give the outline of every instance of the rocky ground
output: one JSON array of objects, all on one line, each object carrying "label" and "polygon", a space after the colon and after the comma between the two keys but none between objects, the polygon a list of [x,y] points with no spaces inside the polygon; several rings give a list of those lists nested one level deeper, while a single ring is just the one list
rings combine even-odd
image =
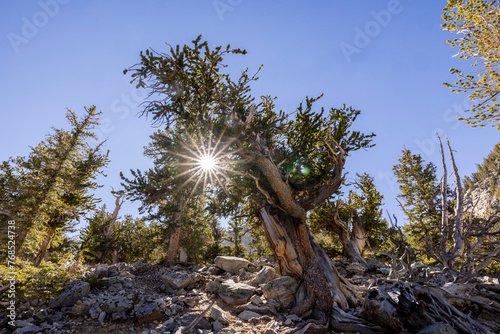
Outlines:
[{"label": "rocky ground", "polygon": [[[61,296],[46,303],[39,300],[33,300],[17,306],[18,317],[13,328],[4,312],[0,318],[0,334],[20,333],[139,333],[144,334],[177,333],[266,333],[307,333],[314,328],[312,321],[287,313],[296,301],[304,298],[304,289],[300,282],[290,277],[280,277],[273,259],[264,258],[255,264],[243,259],[231,257],[217,257],[215,264],[167,267],[140,263],[97,267],[90,272],[87,281],[75,281],[65,288]],[[372,272],[367,273],[364,267],[355,264],[337,263],[337,267],[350,283],[365,291],[365,304],[352,309],[351,314],[343,313],[342,317],[355,319],[372,298],[378,300],[369,289],[386,280],[390,270],[388,266],[377,264]],[[461,332],[445,322],[419,324],[407,332],[432,334]],[[455,298],[457,304],[469,302],[463,298],[470,290],[470,284],[448,283],[441,288],[446,294],[460,296]],[[493,322],[498,315],[498,301],[473,316],[483,317],[486,322]],[[401,294],[395,293],[396,281],[392,290],[386,287],[387,303],[395,307],[400,304]],[[498,286],[498,279],[485,277],[478,284]],[[375,332],[387,332],[374,324]]]}]

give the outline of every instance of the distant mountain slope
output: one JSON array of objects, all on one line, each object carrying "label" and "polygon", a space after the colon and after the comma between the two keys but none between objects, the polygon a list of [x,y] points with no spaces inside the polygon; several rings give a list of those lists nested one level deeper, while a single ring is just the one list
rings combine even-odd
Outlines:
[{"label": "distant mountain slope", "polygon": [[464,181],[466,210],[470,211],[472,204],[474,207],[474,214],[477,216],[482,216],[494,213],[500,210],[500,143],[494,146],[494,150],[484,159],[483,163],[477,166],[478,167],[477,172],[473,173],[470,177],[465,177],[465,183]]}]

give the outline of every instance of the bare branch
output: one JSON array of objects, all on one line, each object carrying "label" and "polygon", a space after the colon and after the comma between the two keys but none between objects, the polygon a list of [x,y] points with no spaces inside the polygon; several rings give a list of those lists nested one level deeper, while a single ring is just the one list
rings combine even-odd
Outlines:
[{"label": "bare branch", "polygon": [[441,185],[442,217],[441,226],[441,230],[440,245],[442,253],[446,253],[449,251],[448,240],[449,236],[448,217],[448,212],[447,189],[447,170],[442,142],[440,137],[438,133],[436,132],[439,141],[441,154],[443,171],[443,175]]}]

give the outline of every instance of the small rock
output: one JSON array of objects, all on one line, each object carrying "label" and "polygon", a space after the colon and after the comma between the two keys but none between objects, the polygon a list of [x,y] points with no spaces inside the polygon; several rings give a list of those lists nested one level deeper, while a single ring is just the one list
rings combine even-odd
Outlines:
[{"label": "small rock", "polygon": [[112,314],[112,320],[116,321],[119,320],[127,320],[128,318],[128,317],[125,311],[121,311]]},{"label": "small rock", "polygon": [[258,286],[262,284],[266,283],[274,279],[276,275],[276,271],[273,267],[265,266],[257,273],[255,278],[254,279],[249,281],[248,284],[254,286]]},{"label": "small rock", "polygon": [[228,325],[229,323],[228,317],[227,316],[223,310],[218,307],[214,305],[211,310],[211,315],[212,319],[221,323],[221,324]]},{"label": "small rock", "polygon": [[255,288],[249,285],[242,283],[235,283],[231,280],[227,280],[221,283],[221,288],[218,294],[224,301],[230,305],[239,305],[247,303],[253,294],[255,290]]},{"label": "small rock", "polygon": [[292,307],[295,301],[295,294],[300,283],[294,278],[287,276],[282,276],[265,284],[261,286],[263,294],[267,300],[272,299],[276,300],[279,304],[279,307],[287,309]]},{"label": "small rock", "polygon": [[222,330],[224,327],[224,325],[218,321],[214,321],[212,324],[212,327],[214,332],[218,332]]},{"label": "small rock", "polygon": [[136,311],[136,317],[138,321],[144,323],[148,323],[161,319],[162,315],[159,309],[157,304],[153,302],[150,302],[145,304]]},{"label": "small rock", "polygon": [[32,323],[24,320],[16,320],[14,323],[16,327],[21,328],[26,327],[32,325]]},{"label": "small rock", "polygon": [[90,306],[89,311],[89,313],[92,319],[97,319],[99,315],[99,312],[92,306]]},{"label": "small rock", "polygon": [[275,330],[271,329],[266,329],[265,334],[277,334],[277,332]]},{"label": "small rock", "polygon": [[194,283],[198,282],[201,278],[197,275],[184,272],[167,272],[161,276],[162,282],[168,287],[175,290],[175,291],[183,289]]},{"label": "small rock", "polygon": [[240,269],[243,268],[243,269],[247,269],[250,263],[248,260],[242,258],[229,256],[217,256],[215,259],[215,265],[219,268],[231,273],[231,274],[236,275],[238,274]]},{"label": "small rock", "polygon": [[99,316],[98,319],[99,322],[102,323],[103,323],[106,316],[106,312],[102,311]]},{"label": "small rock", "polygon": [[183,301],[186,306],[190,307],[194,307],[196,304],[196,300],[193,298],[185,298]]},{"label": "small rock", "polygon": [[21,328],[17,328],[13,333],[14,334],[33,334],[38,333],[43,330],[42,328],[33,324],[31,324],[29,325]]},{"label": "small rock", "polygon": [[84,316],[88,314],[89,314],[90,307],[88,304],[81,302],[83,301],[79,301],[72,307],[71,312],[71,314],[75,316]]},{"label": "small rock", "polygon": [[107,313],[112,313],[124,311],[128,311],[128,310],[132,309],[133,305],[132,301],[126,296],[118,295],[114,295],[111,299],[107,300],[104,304],[101,305],[102,310],[106,312]]},{"label": "small rock", "polygon": [[261,305],[263,302],[260,296],[255,295],[253,296],[252,297],[250,301],[254,304],[257,305]]},{"label": "small rock", "polygon": [[89,283],[77,280],[75,280],[64,288],[65,289],[59,297],[54,299],[50,301],[49,306],[52,308],[58,308],[67,307],[75,305],[77,301],[84,297],[88,296],[90,292],[90,287]]},{"label": "small rock", "polygon": [[303,319],[295,314],[290,314],[292,315],[287,315],[286,318],[288,320],[290,320],[294,322],[298,322],[302,320]]},{"label": "small rock", "polygon": [[[186,327],[192,323],[198,316],[199,314],[195,313],[191,313],[183,316],[180,319],[180,324],[182,327]],[[201,319],[195,327],[195,329],[204,329],[208,330],[212,329],[212,324],[205,318],[201,318]]]},{"label": "small rock", "polygon": [[255,312],[250,311],[246,310],[242,312],[237,316],[241,319],[245,321],[249,321],[250,319],[255,318],[261,317],[261,315]]},{"label": "small rock", "polygon": [[366,267],[356,262],[353,262],[348,265],[346,269],[349,274],[353,275],[363,275],[366,271],[367,270]]}]

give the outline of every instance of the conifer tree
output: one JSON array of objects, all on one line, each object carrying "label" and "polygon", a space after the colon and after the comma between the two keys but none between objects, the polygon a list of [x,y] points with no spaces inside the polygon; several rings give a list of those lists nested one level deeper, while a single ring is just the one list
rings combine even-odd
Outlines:
[{"label": "conifer tree", "polygon": [[[335,193],[343,181],[343,168],[347,155],[361,148],[370,147],[373,134],[368,135],[350,129],[360,112],[348,107],[314,110],[314,104],[320,98],[306,98],[292,117],[276,110],[272,97],[263,96],[260,103],[255,104],[248,85],[258,77],[250,76],[246,70],[235,80],[223,71],[223,58],[230,54],[246,54],[244,50],[219,47],[212,49],[199,37],[189,46],[171,48],[168,53],[142,52],[140,63],[124,72],[132,72],[132,79],[138,86],[148,90],[153,98],[145,104],[144,114],[151,116],[153,121],[185,135],[196,134],[202,128],[206,136],[201,136],[199,146],[191,144],[193,152],[198,146],[211,148],[217,167],[210,184],[222,198],[225,193],[229,207],[237,208],[243,201],[248,201],[265,227],[271,246],[279,261],[282,274],[294,276],[305,280],[308,297],[293,309],[293,313],[302,315],[314,308],[318,314],[331,311],[334,303],[347,310],[350,291],[341,282],[326,256],[315,242],[306,225],[307,213]],[[205,184],[195,181],[193,188]]]},{"label": "conifer tree", "polygon": [[43,141],[34,147],[27,158],[19,157],[3,163],[2,180],[9,185],[8,190],[2,193],[1,203],[7,207],[3,208],[18,218],[22,224],[18,235],[17,246],[19,251],[29,232],[34,226],[42,232],[42,238],[33,259],[34,266],[38,266],[43,259],[57,230],[63,228],[79,218],[89,210],[93,210],[98,200],[87,191],[97,188],[96,177],[108,163],[108,153],[102,152],[102,143],[92,146],[90,141],[98,139],[92,130],[99,124],[98,117],[101,113],[93,106],[85,109],[85,114],[80,119],[75,112],[68,110],[66,117],[72,128],[68,131],[60,129],[53,129],[54,133],[50,135]]},{"label": "conifer tree", "polygon": [[489,123],[500,131],[500,115],[498,97],[500,90],[500,73],[499,69],[500,53],[500,2],[484,0],[449,0],[445,9],[443,29],[461,34],[459,38],[448,41],[452,47],[459,47],[458,58],[474,60],[471,65],[472,73],[467,73],[453,68],[449,71],[459,77],[454,85],[448,83],[444,84],[451,88],[453,92],[469,93],[469,99],[475,102],[469,111],[472,115],[462,119],[474,127],[482,127]]},{"label": "conifer tree", "polygon": [[408,237],[410,245],[416,249],[426,249],[424,237],[427,233],[433,242],[438,243],[439,237],[439,228],[441,218],[440,209],[440,187],[436,175],[437,168],[432,162],[426,163],[419,154],[412,154],[410,150],[404,149],[398,164],[392,168],[399,184],[400,193],[397,197],[404,201],[400,204],[406,216],[408,223],[402,228]]}]

